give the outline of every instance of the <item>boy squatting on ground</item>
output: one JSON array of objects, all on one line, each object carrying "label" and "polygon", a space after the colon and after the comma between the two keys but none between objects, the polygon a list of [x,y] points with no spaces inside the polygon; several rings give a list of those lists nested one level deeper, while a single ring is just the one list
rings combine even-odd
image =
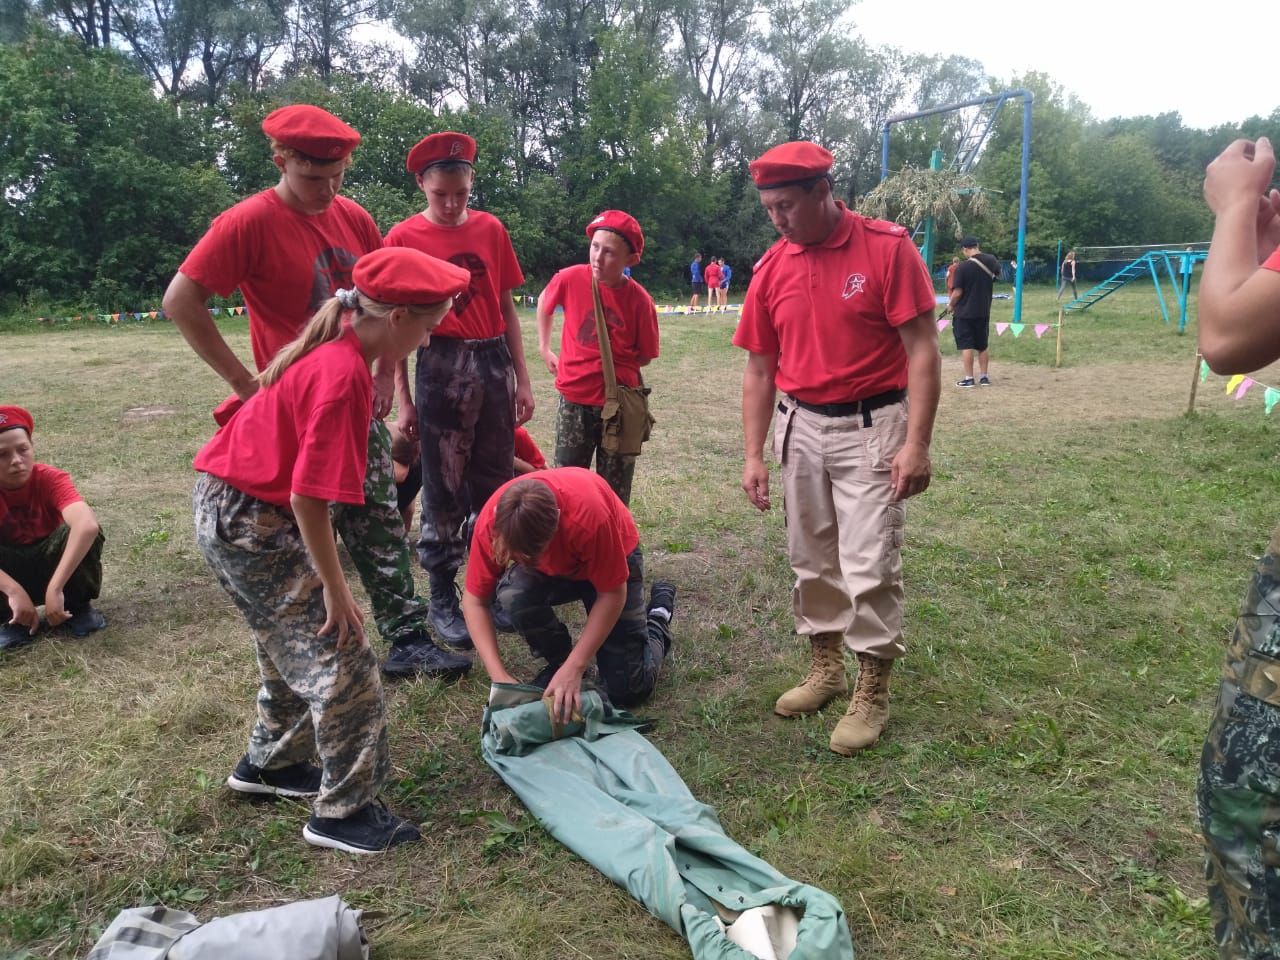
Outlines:
[{"label": "boy squatting on ground", "polygon": [[[654,301],[639,283],[623,275],[624,268],[639,263],[645,242],[639,223],[624,211],[606,210],[585,227],[589,242],[589,262],[558,271],[538,298],[537,318],[539,350],[561,396],[557,413],[555,465],[590,468],[594,456],[596,469],[625,505],[629,504],[636,456],[607,453],[602,446],[602,415],[606,394],[592,293],[592,278],[598,282],[618,384],[633,387],[640,386],[640,368],[659,355],[658,323]],[[563,306],[564,316],[559,357],[549,347],[555,308]]]},{"label": "boy squatting on ground", "polygon": [[[363,613],[351,593],[339,561],[330,512],[331,505],[364,502],[368,427],[373,405],[372,363],[381,357],[400,359],[425,341],[469,279],[466,271],[410,249],[385,249],[362,256],[353,269],[354,290],[339,290],[260,376],[261,386],[198,453],[194,465],[199,474],[193,496],[197,543],[212,570],[251,627],[261,678],[249,748],[228,779],[228,786],[243,793],[314,797],[314,811],[302,834],[311,844],[357,853],[374,853],[421,837],[416,827],[392,815],[375,800],[390,770],[384,703],[377,662],[363,634]],[[318,751],[322,769],[309,763]]]},{"label": "boy squatting on ground", "polygon": [[[594,659],[605,694],[616,706],[632,706],[651,694],[672,641],[670,628],[676,595],[674,584],[655,581],[647,609],[644,598],[643,556],[634,519],[603,478],[584,469],[571,467],[538,472],[506,483],[480,511],[473,537],[462,607],[477,652],[493,682],[517,683],[502,661],[490,611],[495,596],[532,652],[547,662],[532,684],[544,688],[555,718],[564,723],[579,709],[583,676]],[[554,606],[580,600],[589,614],[576,645],[555,612]]]},{"label": "boy squatting on ground", "polygon": [[[1202,755],[1198,791],[1199,814],[1206,844],[1207,881],[1214,936],[1222,957],[1271,960],[1280,948],[1280,601],[1280,528],[1276,529],[1257,567],[1243,602],[1227,655],[1221,686]],[[1202,357],[1217,374],[1249,373],[1280,359],[1280,192],[1270,189],[1276,158],[1267,138],[1256,141],[1237,140],[1209,165],[1203,189],[1216,222],[1199,292],[1199,343]]]},{"label": "boy squatting on ground", "polygon": [[385,245],[411,247],[463,267],[471,272],[471,282],[426,348],[417,351],[415,378],[416,406],[408,388],[407,361],[397,368],[398,426],[407,437],[420,437],[422,449],[422,511],[418,558],[430,577],[430,622],[441,640],[463,649],[472,645],[458,605],[457,573],[465,554],[467,521],[513,473],[513,429],[531,418],[535,404],[524,358],[519,321],[510,291],[525,281],[505,227],[489,213],[469,209],[476,155],[476,142],[465,134],[447,131],[427,136],[409,152],[405,165],[428,200],[426,210],[390,228]]},{"label": "boy squatting on ground", "polygon": [[[331,114],[313,105],[297,104],[275,110],[261,123],[281,177],[275,186],[251,196],[219,215],[180,267],[164,296],[164,309],[200,357],[245,401],[258,389],[258,382],[226,343],[205,306],[214,291],[223,296],[239,288],[248,306],[255,369],[264,370],[284,345],[296,338],[308,320],[338,288],[350,285],[351,270],[358,257],[383,246],[379,230],[366,210],[339,193],[360,134]],[[367,468],[363,503],[338,508],[334,520],[368,594],[378,631],[391,646],[382,670],[389,675],[458,676],[470,669],[469,658],[436,647],[429,634],[427,605],[416,593],[409,550],[396,505],[389,434],[381,418],[389,412],[394,372],[390,363],[379,362],[375,369],[374,415],[367,426]]]},{"label": "boy squatting on ground", "polygon": [[44,603],[47,626],[55,628],[64,624],[79,638],[107,626],[104,616],[90,605],[99,596],[102,578],[101,551],[105,539],[93,511],[80,496],[67,472],[34,461],[33,418],[28,411],[18,406],[0,406],[0,650],[11,650],[31,642],[41,623],[37,605]]}]

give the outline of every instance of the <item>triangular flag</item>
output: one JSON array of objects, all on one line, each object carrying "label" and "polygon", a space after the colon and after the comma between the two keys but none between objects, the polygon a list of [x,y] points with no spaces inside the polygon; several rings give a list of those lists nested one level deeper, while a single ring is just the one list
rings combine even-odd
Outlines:
[{"label": "triangular flag", "polygon": [[152,319],[156,319],[157,317],[157,311],[152,310],[154,311],[149,311],[148,315]]},{"label": "triangular flag", "polygon": [[948,317],[943,317],[937,320],[937,328],[939,332],[943,331],[949,325],[950,321]]},{"label": "triangular flag", "polygon": [[243,306],[235,308],[235,314],[238,316],[243,315],[244,311],[244,307]]},{"label": "triangular flag", "polygon": [[1248,377],[1244,377],[1244,378],[1235,394],[1235,399],[1238,400],[1242,399],[1250,388],[1255,382],[1254,380]]},{"label": "triangular flag", "polygon": [[997,335],[1002,335],[1009,328],[1010,324],[1003,322],[999,322],[995,324],[996,328]]},{"label": "triangular flag", "polygon": [[1210,372],[1209,365],[1202,358],[1200,365],[1200,371],[1199,375],[1201,383],[1202,382],[1206,381]]},{"label": "triangular flag", "polygon": [[1271,387],[1267,387],[1264,394],[1264,403],[1265,413],[1269,415],[1280,400],[1280,390]]},{"label": "triangular flag", "polygon": [[118,323],[120,318],[120,313],[116,313],[111,315],[113,322]]},{"label": "triangular flag", "polygon": [[1020,335],[1024,328],[1024,324],[1020,323],[1011,323],[1010,328],[1016,338]]},{"label": "triangular flag", "polygon": [[1040,339],[1043,335],[1051,326],[1047,324],[1035,324],[1034,329],[1035,335],[1037,339]]},{"label": "triangular flag", "polygon": [[1237,374],[1230,378],[1226,386],[1225,393],[1229,394],[1236,390],[1245,379],[1244,375]]}]

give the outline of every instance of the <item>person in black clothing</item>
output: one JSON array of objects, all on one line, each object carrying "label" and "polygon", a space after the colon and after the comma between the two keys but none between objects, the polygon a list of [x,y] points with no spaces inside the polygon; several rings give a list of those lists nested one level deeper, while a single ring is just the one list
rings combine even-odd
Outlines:
[{"label": "person in black clothing", "polygon": [[988,374],[989,354],[988,350],[990,314],[994,281],[1000,277],[1002,267],[995,256],[981,252],[977,238],[970,235],[961,239],[962,250],[967,259],[956,267],[950,292],[949,306],[953,316],[952,328],[957,349],[961,352],[964,375],[956,384],[962,388],[974,388],[974,352],[978,354],[979,378],[976,385],[990,386]]}]

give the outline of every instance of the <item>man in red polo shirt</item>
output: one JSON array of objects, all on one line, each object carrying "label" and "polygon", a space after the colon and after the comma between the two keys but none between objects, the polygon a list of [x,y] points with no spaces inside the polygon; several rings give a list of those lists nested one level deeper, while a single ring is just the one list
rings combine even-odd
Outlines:
[{"label": "man in red polo shirt", "polygon": [[[263,371],[283,346],[295,339],[316,310],[340,288],[352,288],[351,272],[359,256],[381,248],[381,235],[369,214],[358,204],[338,194],[360,135],[337,117],[313,105],[297,104],[275,110],[262,121],[281,178],[275,186],[245,199],[220,215],[182,264],[165,294],[164,310],[198,354],[245,401],[258,390],[258,380],[228,346],[209,314],[206,303],[215,292],[224,297],[239,287],[248,307],[255,368]],[[427,628],[427,606],[416,594],[403,520],[397,508],[390,435],[382,419],[390,411],[395,364],[379,360],[375,370],[374,416],[369,428],[364,504],[337,508],[334,520],[369,596],[377,628],[391,648],[382,670],[390,676],[422,674],[453,676],[469,669],[469,658],[436,647]]]},{"label": "man in red polo shirt", "polygon": [[859,216],[833,197],[832,154],[814,143],[792,142],[775,147],[748,165],[763,206],[781,238],[756,264],[733,343],[750,351],[742,384],[746,458],[742,485],[752,505],[769,510],[769,473],[762,454],[766,433],[776,406],[772,450],[782,466],[789,555],[796,578],[794,601],[797,631],[812,643],[812,667],[806,679],[778,699],[774,710],[783,717],[812,713],[847,690],[843,647],[857,655],[859,669],[854,696],[829,741],[832,750],[847,756],[876,743],[887,723],[889,674],[893,661],[903,654],[901,547],[905,499],[927,489],[931,474],[929,448],[941,382],[932,283],[904,228]]}]

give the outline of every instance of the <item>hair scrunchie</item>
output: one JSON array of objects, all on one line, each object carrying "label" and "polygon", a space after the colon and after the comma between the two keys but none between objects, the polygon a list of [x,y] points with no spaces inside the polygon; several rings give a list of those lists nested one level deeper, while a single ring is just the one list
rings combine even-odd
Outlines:
[{"label": "hair scrunchie", "polygon": [[333,294],[345,309],[353,310],[359,308],[359,293],[355,288],[349,289],[340,288]]}]

